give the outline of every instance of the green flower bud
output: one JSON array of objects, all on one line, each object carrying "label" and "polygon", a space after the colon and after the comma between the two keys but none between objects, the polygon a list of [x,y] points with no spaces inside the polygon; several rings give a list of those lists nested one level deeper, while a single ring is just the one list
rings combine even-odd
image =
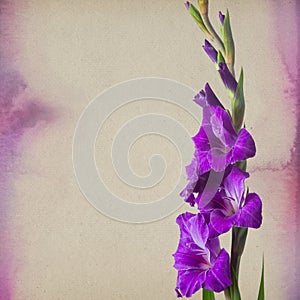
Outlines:
[{"label": "green flower bud", "polygon": [[245,108],[245,104],[243,86],[243,70],[242,68],[234,97],[234,98],[232,102],[232,114],[233,124],[236,130],[239,131],[243,124]]},{"label": "green flower bud", "polygon": [[207,15],[208,13],[208,0],[199,0],[199,4],[200,10],[201,15]]},{"label": "green flower bud", "polygon": [[202,18],[200,13],[195,6],[191,3],[187,1],[185,4],[186,7],[189,11],[191,15],[192,16],[199,27],[210,39],[213,39],[213,37],[205,25]]},{"label": "green flower bud", "polygon": [[223,32],[223,38],[225,50],[225,59],[228,66],[231,70],[230,66],[233,66],[234,64],[235,49],[234,44],[231,28],[229,14],[228,9],[224,20]]}]

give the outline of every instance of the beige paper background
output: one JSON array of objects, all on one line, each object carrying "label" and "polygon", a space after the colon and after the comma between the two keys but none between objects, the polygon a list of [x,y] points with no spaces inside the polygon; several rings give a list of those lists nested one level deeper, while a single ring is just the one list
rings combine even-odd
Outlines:
[{"label": "beige paper background", "polygon": [[[199,90],[208,80],[221,98],[226,96],[213,67],[200,48],[203,37],[185,10],[182,1],[92,1],[47,1],[32,0],[18,2],[16,16],[16,41],[18,48],[15,64],[26,79],[33,93],[60,112],[57,120],[44,129],[33,142],[30,136],[25,136],[21,167],[26,172],[14,180],[15,204],[14,233],[18,236],[15,257],[19,264],[16,280],[15,299],[132,299],[176,299],[174,291],[176,277],[171,254],[177,249],[178,229],[175,223],[176,214],[190,209],[186,204],[177,212],[158,222],[138,225],[121,223],[110,219],[97,212],[82,195],[77,185],[72,166],[72,140],[77,120],[87,104],[103,90],[119,82],[137,77],[152,76],[172,78]],[[288,286],[283,279],[289,276],[292,286],[294,278],[288,271],[294,260],[293,228],[295,215],[292,211],[287,218],[286,191],[289,190],[289,202],[295,195],[291,187],[294,169],[284,168],[291,159],[291,151],[295,134],[295,115],[283,103],[283,90],[289,86],[281,80],[284,70],[273,41],[272,1],[212,1],[211,16],[216,16],[219,9],[230,9],[237,52],[237,72],[243,64],[246,81],[245,91],[247,99],[247,125],[257,142],[258,156],[248,164],[252,177],[249,181],[250,188],[260,194],[264,202],[264,226],[258,231],[251,230],[241,268],[241,289],[245,299],[256,299],[262,254],[265,254],[267,299],[283,299]],[[155,150],[160,142],[160,151],[169,158],[171,168],[159,190],[147,191],[141,200],[115,177],[106,155],[112,132],[118,129],[129,114],[154,109],[151,105],[145,108],[142,104],[117,112],[107,121],[97,141],[96,156],[98,167],[107,170],[106,183],[114,192],[130,201],[151,201],[171,188],[177,173],[179,160],[174,148],[167,141],[159,142],[155,136],[140,142],[130,155],[133,169],[140,174],[147,172],[147,166],[142,158]],[[162,107],[161,111],[170,110],[193,135],[197,131],[197,124],[176,107]],[[282,229],[288,218],[293,230]],[[223,245],[228,247],[230,240],[229,235],[223,239]],[[292,10],[294,4],[287,1]],[[280,128],[277,119],[282,120]]]}]

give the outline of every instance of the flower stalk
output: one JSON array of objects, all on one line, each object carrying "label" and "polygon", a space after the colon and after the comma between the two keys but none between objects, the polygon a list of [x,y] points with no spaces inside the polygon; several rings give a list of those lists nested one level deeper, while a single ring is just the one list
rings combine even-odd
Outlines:
[{"label": "flower stalk", "polygon": [[[184,3],[200,28],[210,40],[216,43],[218,51],[206,40],[203,46],[204,50],[215,65],[230,98],[231,110],[227,109],[216,96],[208,83],[194,98],[194,102],[202,108],[203,112],[202,124],[198,132],[193,138],[195,152],[191,164],[186,169],[188,184],[180,194],[186,202],[198,208],[198,214],[185,213],[178,216],[177,223],[180,228],[180,239],[177,250],[174,254],[175,267],[178,271],[176,290],[178,297],[190,297],[201,288],[203,289],[203,300],[209,300],[214,299],[214,292],[224,291],[226,300],[242,300],[238,284],[240,262],[245,246],[249,228],[260,228],[262,221],[262,201],[256,193],[250,193],[245,187],[244,181],[251,175],[246,172],[247,159],[254,157],[256,152],[255,142],[249,132],[243,126],[244,122],[245,104],[243,82],[243,68],[237,82],[235,78],[234,66],[235,58],[235,49],[228,10],[225,15],[219,13],[220,25],[222,40],[211,25],[208,14],[209,0],[198,0],[199,10],[189,2]],[[232,235],[230,256],[220,245],[219,236],[230,231]],[[218,186],[212,191],[207,191],[207,186],[210,176],[214,176]]]}]

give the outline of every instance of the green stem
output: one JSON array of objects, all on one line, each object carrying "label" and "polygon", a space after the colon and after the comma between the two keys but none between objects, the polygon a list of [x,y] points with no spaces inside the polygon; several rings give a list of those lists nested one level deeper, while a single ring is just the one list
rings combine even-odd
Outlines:
[{"label": "green stem", "polygon": [[232,74],[234,78],[235,76],[234,63],[226,63],[228,67],[228,68]]},{"label": "green stem", "polygon": [[216,32],[209,19],[208,14],[202,14],[202,17],[205,24],[208,30],[211,34],[212,35],[212,39],[211,40],[216,43],[219,49],[220,49],[223,54],[225,53],[225,48],[223,43],[221,39]]},{"label": "green stem", "polygon": [[231,257],[231,266],[232,268],[235,272],[237,280],[238,280],[239,273],[239,269],[241,257],[243,253],[247,236],[248,232],[248,228],[234,227],[232,229],[232,236]]},{"label": "green stem", "polygon": [[225,298],[227,300],[232,300],[230,295],[230,291],[228,287],[224,292]]}]

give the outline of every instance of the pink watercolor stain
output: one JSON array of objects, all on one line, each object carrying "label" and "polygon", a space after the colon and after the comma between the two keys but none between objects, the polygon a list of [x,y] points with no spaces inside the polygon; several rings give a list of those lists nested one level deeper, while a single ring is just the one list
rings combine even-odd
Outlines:
[{"label": "pink watercolor stain", "polygon": [[8,64],[0,60],[0,186],[1,190],[0,199],[0,299],[8,300],[13,299],[13,294],[16,274],[17,264],[14,260],[13,252],[16,245],[16,237],[11,236],[11,232],[10,227],[13,209],[11,183],[14,176],[14,166],[15,158],[19,155],[17,149],[22,139],[23,135],[33,129],[38,130],[37,125],[51,122],[54,118],[54,113],[52,109],[43,104],[40,100],[33,98],[27,85],[19,73]]}]

